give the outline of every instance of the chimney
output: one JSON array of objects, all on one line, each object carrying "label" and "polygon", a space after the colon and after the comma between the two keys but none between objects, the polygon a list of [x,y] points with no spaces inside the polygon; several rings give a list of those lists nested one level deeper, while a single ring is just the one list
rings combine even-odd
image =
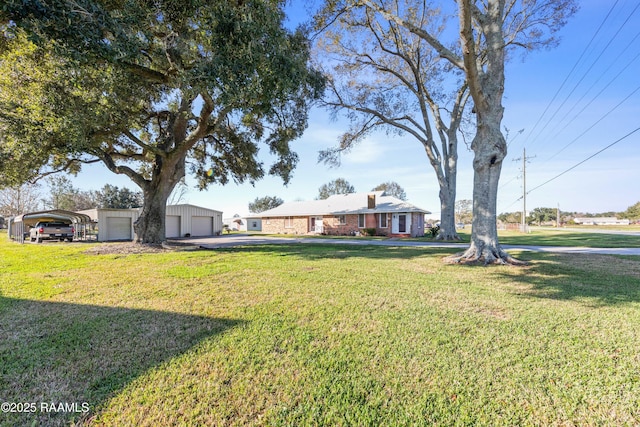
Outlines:
[{"label": "chimney", "polygon": [[368,205],[368,209],[375,209],[376,205],[376,198],[375,194],[368,194],[368,201],[367,199]]}]

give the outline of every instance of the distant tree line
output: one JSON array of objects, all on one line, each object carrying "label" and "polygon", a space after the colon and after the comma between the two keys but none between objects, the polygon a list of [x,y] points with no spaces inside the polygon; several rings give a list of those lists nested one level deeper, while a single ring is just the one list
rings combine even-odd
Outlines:
[{"label": "distant tree line", "polygon": [[[588,213],[576,212],[560,211],[560,223],[566,223],[571,221],[577,217],[615,217],[619,219],[628,219],[632,222],[640,221],[640,203],[639,201],[622,212],[617,212],[611,211],[599,213]],[[558,214],[557,208],[543,207],[537,207],[529,212],[526,218],[527,225],[541,225],[545,223],[556,223]],[[502,213],[496,218],[505,223],[522,223],[522,212],[508,212]]]}]

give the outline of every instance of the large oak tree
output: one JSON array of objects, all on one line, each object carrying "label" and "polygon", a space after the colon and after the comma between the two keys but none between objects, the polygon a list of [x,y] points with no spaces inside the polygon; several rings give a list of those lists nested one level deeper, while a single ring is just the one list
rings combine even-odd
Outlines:
[{"label": "large oak tree", "polygon": [[0,9],[0,129],[2,133],[0,160],[3,184],[19,182],[56,171],[77,171],[82,163],[100,161],[112,172],[128,176],[144,193],[144,206],[135,227],[138,242],[157,243],[165,239],[164,217],[167,198],[188,171],[194,174],[201,189],[212,183],[253,182],[267,173],[258,156],[259,142],[267,146],[273,160],[268,172],[288,182],[298,159],[288,144],[306,129],[309,103],[320,96],[324,85],[323,77],[309,66],[308,39],[303,31],[292,32],[283,27],[283,2],[274,0],[232,1],[185,0],[132,1],[90,0],[54,0],[46,3],[28,0],[8,0]]}]

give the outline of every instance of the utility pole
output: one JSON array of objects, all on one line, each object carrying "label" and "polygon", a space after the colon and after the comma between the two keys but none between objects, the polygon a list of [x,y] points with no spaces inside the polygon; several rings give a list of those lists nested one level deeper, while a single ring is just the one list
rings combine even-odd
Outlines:
[{"label": "utility pole", "polygon": [[522,160],[523,163],[522,167],[523,177],[523,194],[522,198],[523,200],[523,205],[521,227],[521,232],[525,233],[528,232],[528,227],[526,223],[526,198],[527,194],[526,185],[526,164],[528,160],[535,157],[526,157],[526,148],[523,148],[523,154],[522,158],[514,159],[516,161]]},{"label": "utility pole", "polygon": [[522,225],[522,232],[527,234],[528,230],[526,220],[526,194],[527,196],[526,187],[526,148],[523,148],[523,158],[522,156],[523,164],[523,202]]}]

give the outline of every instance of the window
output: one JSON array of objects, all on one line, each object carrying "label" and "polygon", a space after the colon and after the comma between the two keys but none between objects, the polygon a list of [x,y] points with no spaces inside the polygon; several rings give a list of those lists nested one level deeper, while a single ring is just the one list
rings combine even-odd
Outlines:
[{"label": "window", "polygon": [[253,221],[252,223],[252,227],[255,228],[257,228],[257,221]]},{"label": "window", "polygon": [[388,226],[388,217],[386,213],[382,213],[380,214],[379,215],[379,228],[387,228]]},{"label": "window", "polygon": [[337,215],[336,217],[338,220],[338,224],[341,225],[346,225],[346,215]]},{"label": "window", "polygon": [[365,228],[365,214],[358,214],[358,227],[361,228]]},{"label": "window", "polygon": [[290,217],[285,217],[285,228],[293,228],[293,217],[289,216]]}]

